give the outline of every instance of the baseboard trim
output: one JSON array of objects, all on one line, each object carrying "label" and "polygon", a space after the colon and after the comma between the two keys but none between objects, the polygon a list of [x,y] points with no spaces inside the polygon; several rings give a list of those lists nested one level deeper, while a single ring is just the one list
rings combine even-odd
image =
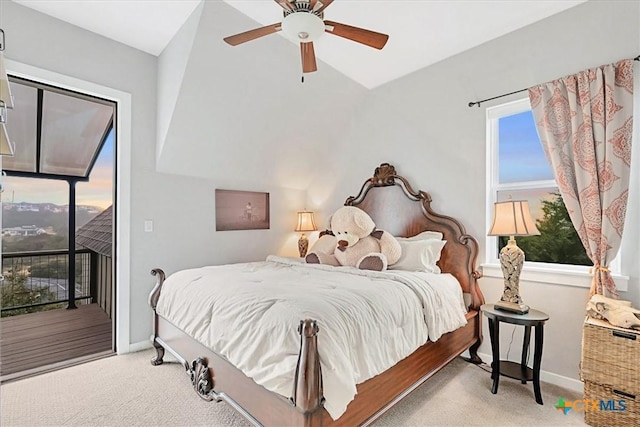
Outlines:
[{"label": "baseboard trim", "polygon": [[132,353],[145,350],[151,348],[152,348],[152,344],[150,340],[147,340],[139,342],[130,344],[128,349],[128,353]]},{"label": "baseboard trim", "polygon": [[[546,371],[542,370],[540,372],[540,380],[544,382],[568,389],[569,390],[582,394],[584,390],[582,382],[578,380]],[[491,354],[478,353],[478,356],[486,363],[490,365],[492,359],[493,359]]]}]

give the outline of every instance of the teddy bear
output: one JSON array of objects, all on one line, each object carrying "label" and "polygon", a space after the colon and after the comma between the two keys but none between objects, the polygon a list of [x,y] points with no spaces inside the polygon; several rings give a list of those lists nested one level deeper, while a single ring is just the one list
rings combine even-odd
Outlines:
[{"label": "teddy bear", "polygon": [[388,266],[397,262],[401,255],[401,247],[397,239],[388,232],[381,230],[377,230],[374,221],[365,211],[353,206],[345,206],[338,209],[332,216],[330,220],[331,231],[323,234],[313,246],[305,259],[307,263],[314,263],[338,266],[351,266],[361,269],[379,271],[385,270]]}]

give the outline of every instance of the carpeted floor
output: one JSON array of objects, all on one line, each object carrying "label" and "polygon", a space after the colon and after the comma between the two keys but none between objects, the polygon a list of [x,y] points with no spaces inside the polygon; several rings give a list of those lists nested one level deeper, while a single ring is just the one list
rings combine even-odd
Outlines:
[{"label": "carpeted floor", "polygon": [[[154,368],[149,362],[155,352],[148,350],[142,352],[106,358],[61,370],[0,385],[1,414],[0,423],[3,427],[26,426],[200,426],[233,427],[250,425],[226,404],[202,401],[193,391],[181,365],[172,362]],[[479,367],[457,359],[376,422],[374,426],[541,426],[584,425],[581,413],[570,411],[565,415],[554,407],[560,396],[566,401],[581,399],[579,394],[548,384],[542,384],[544,405],[535,404],[531,383],[524,385],[517,381],[502,377],[497,395],[490,394],[490,374]]]}]

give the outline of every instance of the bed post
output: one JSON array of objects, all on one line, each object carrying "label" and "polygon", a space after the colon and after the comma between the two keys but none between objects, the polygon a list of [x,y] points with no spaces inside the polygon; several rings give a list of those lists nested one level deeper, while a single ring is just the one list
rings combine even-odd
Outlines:
[{"label": "bed post", "polygon": [[157,355],[151,359],[151,364],[155,366],[162,364],[165,351],[164,347],[157,342],[156,338],[158,338],[157,330],[158,326],[158,317],[156,311],[157,304],[166,275],[162,269],[157,268],[150,271],[152,276],[157,276],[157,281],[155,286],[149,296],[148,302],[150,306],[154,311],[153,332],[151,339]]},{"label": "bed post", "polygon": [[307,319],[300,321],[298,331],[301,337],[300,344],[300,350],[294,379],[293,394],[290,399],[292,404],[300,411],[307,414],[313,412],[321,407],[323,400],[323,394],[320,361],[317,346],[317,334],[319,329],[315,320]]},{"label": "bed post", "polygon": [[477,282],[482,276],[482,272],[475,270],[471,273],[470,282],[470,292],[472,301],[469,308],[477,311],[476,324],[476,332],[475,332],[477,339],[475,343],[469,348],[469,357],[468,361],[474,364],[481,364],[483,363],[482,359],[478,356],[478,350],[482,342],[483,337],[482,332],[482,314],[480,308],[484,303],[484,297]]}]

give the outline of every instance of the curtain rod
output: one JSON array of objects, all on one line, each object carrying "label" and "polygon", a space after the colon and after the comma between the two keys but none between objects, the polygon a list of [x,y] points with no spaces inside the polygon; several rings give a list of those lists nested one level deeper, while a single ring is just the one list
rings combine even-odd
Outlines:
[{"label": "curtain rod", "polygon": [[[518,93],[523,92],[529,90],[527,89],[523,89],[519,90],[504,94],[493,97],[478,101],[468,103],[468,107],[472,107],[475,105],[479,107],[480,107],[480,104],[489,101],[504,97]],[[635,61],[640,61],[640,55],[639,55],[632,59]]]}]

